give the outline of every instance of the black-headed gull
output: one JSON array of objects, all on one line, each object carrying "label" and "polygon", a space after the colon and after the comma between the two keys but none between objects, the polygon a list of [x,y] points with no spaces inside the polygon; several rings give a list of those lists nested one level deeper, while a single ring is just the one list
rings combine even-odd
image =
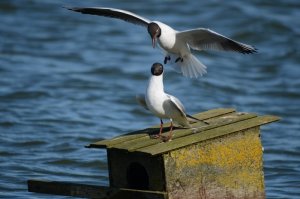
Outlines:
[{"label": "black-headed gull", "polygon": [[76,7],[74,8],[67,8],[67,9],[85,14],[89,14],[121,19],[128,22],[146,27],[152,39],[152,45],[154,49],[157,40],[163,50],[165,55],[164,64],[165,64],[169,61],[175,69],[178,69],[185,77],[196,77],[201,76],[206,73],[206,66],[201,63],[191,52],[191,49],[198,50],[214,50],[233,51],[245,54],[257,52],[255,48],[249,45],[238,42],[231,39],[209,29],[204,28],[200,28],[183,31],[177,31],[162,22],[156,21],[151,21],[128,11],[113,8],[97,7]]},{"label": "black-headed gull", "polygon": [[[137,95],[136,98],[140,105],[149,110],[156,116],[160,119],[161,124],[159,134],[153,137],[157,138],[161,137],[163,141],[167,141],[172,138],[173,122],[177,125],[187,128],[191,128],[190,122],[197,122],[199,121],[203,123],[208,124],[208,123],[198,119],[186,114],[185,109],[183,105],[180,100],[173,96],[164,92],[163,77],[163,65],[159,63],[154,63],[151,68],[151,76],[149,80],[148,86],[146,90],[146,95]],[[161,136],[163,127],[163,119],[170,119],[171,122],[169,135],[165,137]]]}]

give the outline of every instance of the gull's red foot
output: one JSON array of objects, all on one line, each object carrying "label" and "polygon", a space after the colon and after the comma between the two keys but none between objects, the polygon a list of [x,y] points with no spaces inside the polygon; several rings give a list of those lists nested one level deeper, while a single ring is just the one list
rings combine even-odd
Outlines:
[{"label": "gull's red foot", "polygon": [[157,135],[152,135],[151,138],[156,139],[163,137],[160,135],[162,134],[155,134]]},{"label": "gull's red foot", "polygon": [[171,57],[170,56],[166,56],[164,60],[164,64],[166,64],[168,63],[166,62],[171,60]]},{"label": "gull's red foot", "polygon": [[183,58],[179,57],[175,60],[175,64],[176,63],[179,61],[183,62]]},{"label": "gull's red foot", "polygon": [[172,140],[172,136],[168,135],[169,136],[161,136],[161,140],[164,142],[167,142]]}]

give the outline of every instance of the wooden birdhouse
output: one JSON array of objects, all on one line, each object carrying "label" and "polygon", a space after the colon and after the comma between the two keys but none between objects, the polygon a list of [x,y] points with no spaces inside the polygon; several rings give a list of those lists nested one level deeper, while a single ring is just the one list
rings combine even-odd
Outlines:
[{"label": "wooden birdhouse", "polygon": [[[172,141],[166,142],[151,138],[151,134],[157,134],[160,126],[156,126],[117,137],[112,139],[98,141],[87,146],[93,148],[105,148],[107,151],[110,187],[94,190],[95,195],[75,195],[79,196],[97,196],[104,198],[124,199],[129,198],[141,198],[188,199],[248,198],[265,198],[263,166],[263,151],[260,136],[260,126],[280,119],[274,116],[259,116],[255,114],[237,112],[233,109],[214,109],[194,115],[195,117],[206,121],[209,125],[194,123],[192,129],[175,128]],[[31,181],[32,191],[43,192],[47,187],[36,181]],[[69,192],[61,195],[72,195],[70,186]],[[165,127],[163,132],[168,133],[169,128]],[[34,189],[38,183],[40,191]],[[93,188],[89,187],[91,193]]]}]

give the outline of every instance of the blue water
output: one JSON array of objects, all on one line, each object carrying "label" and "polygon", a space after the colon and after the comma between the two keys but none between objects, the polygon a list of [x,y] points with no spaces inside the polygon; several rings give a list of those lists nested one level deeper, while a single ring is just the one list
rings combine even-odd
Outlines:
[{"label": "blue water", "polygon": [[267,198],[300,198],[300,50],[300,2],[296,0],[252,1],[178,1],[174,0],[130,1],[115,0],[111,1],[32,0],[28,1],[8,0],[1,0],[0,5],[0,156],[0,198],[54,198],[51,196],[27,192],[26,180],[33,179],[59,180],[102,185],[108,185],[108,178],[105,151],[83,148],[89,143],[158,124],[159,120],[138,106],[135,100],[135,94],[144,92],[152,63],[164,60],[160,51],[152,48],[149,36],[143,28],[117,20],[75,13],[62,8],[63,5],[76,6],[102,6],[126,9],[154,20],[160,20],[179,30],[183,30],[198,27],[206,27],[238,40],[255,46],[260,53],[252,55],[242,55],[233,53],[213,52],[196,53],[197,57],[208,67],[208,74],[198,80],[185,78],[173,71],[170,67],[166,67],[165,84],[166,90],[181,99],[190,114],[221,107],[233,107],[240,111],[277,115],[282,117],[281,121],[262,127],[262,140],[264,147],[264,166],[266,193]]}]

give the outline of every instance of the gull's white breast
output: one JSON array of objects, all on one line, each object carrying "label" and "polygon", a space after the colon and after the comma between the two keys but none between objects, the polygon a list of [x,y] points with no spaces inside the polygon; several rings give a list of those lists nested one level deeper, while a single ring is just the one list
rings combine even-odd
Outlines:
[{"label": "gull's white breast", "polygon": [[159,38],[158,37],[158,42],[161,47],[165,50],[169,52],[174,48],[176,41],[176,31],[169,26],[163,23],[156,21],[154,22],[157,23],[161,30],[161,34]]},{"label": "gull's white breast", "polygon": [[154,76],[156,77],[151,77],[149,83],[146,93],[145,99],[148,109],[155,115],[160,118],[168,118],[165,111],[164,107],[164,103],[168,98],[166,94],[165,94],[163,90],[163,86],[161,83],[161,81],[157,81],[159,77],[160,78],[163,78],[160,76],[158,77]]},{"label": "gull's white breast", "polygon": [[189,53],[190,53],[189,47],[188,47],[187,43],[183,40],[178,40],[177,35],[177,31],[172,28],[169,26],[163,23],[155,21],[157,22],[154,23],[157,23],[161,29],[161,34],[158,40],[159,45],[166,51],[170,53],[177,54],[183,56]]}]

